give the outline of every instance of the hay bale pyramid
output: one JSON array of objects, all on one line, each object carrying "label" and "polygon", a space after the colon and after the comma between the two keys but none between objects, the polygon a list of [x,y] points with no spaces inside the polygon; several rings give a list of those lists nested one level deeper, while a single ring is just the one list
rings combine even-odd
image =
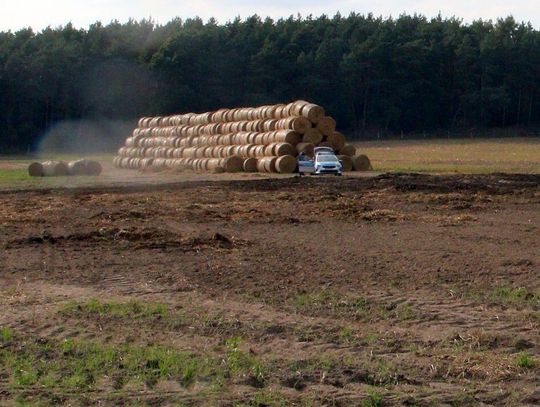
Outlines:
[{"label": "hay bale pyramid", "polygon": [[334,119],[326,115],[323,107],[305,101],[300,100],[287,104],[270,105],[251,108],[220,109],[214,112],[190,113],[161,117],[144,117],[139,120],[138,126],[126,140],[125,145],[118,150],[118,155],[113,159],[116,168],[144,170],[163,170],[167,169],[219,172],[241,172],[294,173],[297,167],[297,154],[302,153],[312,156],[315,146],[328,146],[333,148],[344,165],[344,170],[367,170],[371,167],[366,156],[356,156],[356,147],[346,143],[344,135],[336,131],[336,123]]}]

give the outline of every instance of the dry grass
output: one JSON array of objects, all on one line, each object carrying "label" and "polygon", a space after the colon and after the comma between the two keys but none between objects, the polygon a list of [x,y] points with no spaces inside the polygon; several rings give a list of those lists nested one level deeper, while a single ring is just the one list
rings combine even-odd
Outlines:
[{"label": "dry grass", "polygon": [[358,142],[354,144],[357,148],[358,153],[365,154],[371,159],[375,171],[407,171],[430,172],[487,173],[497,172],[518,173],[540,173],[540,138],[506,138],[502,139],[464,139],[412,140],[380,141]]}]

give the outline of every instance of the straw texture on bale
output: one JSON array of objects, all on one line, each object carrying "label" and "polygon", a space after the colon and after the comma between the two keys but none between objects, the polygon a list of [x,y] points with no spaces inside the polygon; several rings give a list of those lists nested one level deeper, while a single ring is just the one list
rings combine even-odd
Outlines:
[{"label": "straw texture on bale", "polygon": [[255,158],[246,158],[248,159],[244,160],[243,166],[243,170],[246,172],[257,172],[257,170],[258,160]]},{"label": "straw texture on bale", "polygon": [[38,162],[34,162],[29,165],[28,170],[29,176],[36,177],[40,177],[44,176],[44,172],[42,164]]},{"label": "straw texture on bale", "polygon": [[336,123],[335,121],[332,117],[326,116],[320,118],[317,124],[317,128],[323,135],[327,136],[331,135],[335,132],[336,128]]},{"label": "straw texture on bale", "polygon": [[103,171],[103,167],[100,163],[96,161],[90,160],[91,161],[87,161],[87,174],[92,176],[96,176],[100,175]]},{"label": "straw texture on bale", "polygon": [[346,140],[344,136],[340,133],[334,131],[334,132],[326,137],[326,142],[337,152],[344,148]]},{"label": "straw texture on bale", "polygon": [[339,155],[338,158],[342,164],[343,170],[343,171],[348,172],[353,170],[353,163],[351,157],[347,155]]},{"label": "straw texture on bale", "polygon": [[275,164],[276,168],[279,173],[293,173],[295,170],[297,166],[297,160],[291,155],[283,155],[285,156],[281,156],[276,159]]},{"label": "straw texture on bale", "polygon": [[69,170],[66,163],[61,161],[47,161],[42,163],[43,171],[44,176],[64,176],[69,174]]},{"label": "straw texture on bale", "polygon": [[345,155],[351,157],[355,155],[356,153],[356,147],[353,147],[355,146],[348,144],[346,144],[338,151],[340,155]]},{"label": "straw texture on bale", "polygon": [[365,171],[372,170],[372,166],[370,161],[368,157],[367,156],[362,154],[363,155],[359,155],[352,158],[353,168],[356,171]]},{"label": "straw texture on bale", "polygon": [[244,161],[241,157],[234,155],[229,157],[225,158],[223,167],[227,172],[239,172],[243,170],[243,167]]},{"label": "straw texture on bale", "polygon": [[72,161],[67,164],[68,165],[69,175],[86,175],[87,173],[87,165],[85,160],[78,160],[76,161]]}]

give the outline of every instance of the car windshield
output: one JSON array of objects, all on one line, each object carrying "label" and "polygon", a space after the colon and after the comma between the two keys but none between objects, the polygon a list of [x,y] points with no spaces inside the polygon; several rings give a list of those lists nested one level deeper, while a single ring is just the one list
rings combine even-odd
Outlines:
[{"label": "car windshield", "polygon": [[326,155],[319,155],[318,157],[318,161],[321,162],[333,162],[331,163],[337,162],[339,161],[335,155],[328,155],[324,154]]}]

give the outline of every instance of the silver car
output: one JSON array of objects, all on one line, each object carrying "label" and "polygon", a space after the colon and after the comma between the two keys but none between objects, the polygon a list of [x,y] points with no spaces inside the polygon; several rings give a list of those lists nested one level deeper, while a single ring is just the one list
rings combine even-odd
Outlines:
[{"label": "silver car", "polygon": [[337,157],[333,154],[324,153],[322,154],[316,154],[314,163],[315,171],[315,175],[329,174],[333,174],[341,177],[343,167],[341,163]]}]

